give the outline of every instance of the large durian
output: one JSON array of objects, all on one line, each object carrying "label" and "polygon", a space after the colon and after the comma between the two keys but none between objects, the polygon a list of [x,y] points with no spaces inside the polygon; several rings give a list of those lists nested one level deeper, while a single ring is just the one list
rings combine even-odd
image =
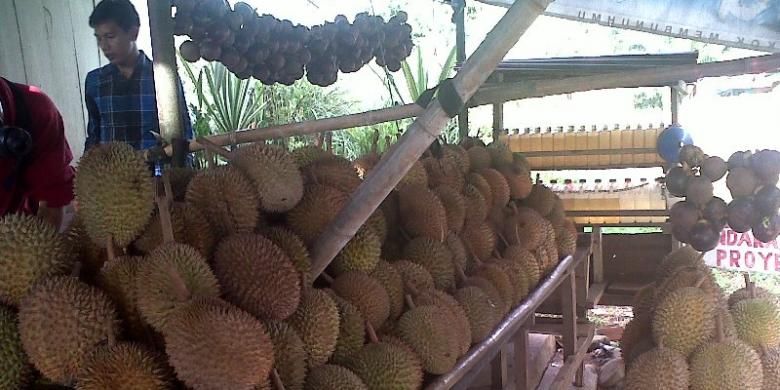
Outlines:
[{"label": "large durian", "polygon": [[435,286],[440,289],[447,290],[454,288],[455,284],[455,269],[452,258],[452,254],[444,243],[424,237],[419,237],[409,242],[404,249],[403,256],[407,259],[424,267],[430,274],[433,278]]},{"label": "large durian", "polygon": [[438,186],[434,191],[443,205],[447,221],[447,227],[453,232],[458,233],[462,230],[465,222],[466,214],[466,201],[460,193],[453,190],[447,186]]},{"label": "large durian", "polygon": [[350,239],[342,250],[337,255],[329,267],[333,274],[338,275],[350,271],[372,272],[380,260],[382,243],[372,229],[364,226],[357,231],[355,235]]},{"label": "large durian", "polygon": [[507,205],[510,199],[510,189],[506,179],[501,173],[494,169],[490,168],[487,168],[480,171],[479,175],[483,177],[490,187],[493,198],[492,203],[494,207],[503,207]]},{"label": "large durian", "polygon": [[286,214],[287,222],[290,228],[304,240],[307,244],[311,245],[323,231],[327,225],[333,220],[349,199],[349,195],[329,186],[321,185],[313,185],[306,188],[304,195],[300,203]]},{"label": "large durian", "polygon": [[451,313],[453,322],[452,325],[456,331],[458,339],[459,354],[462,356],[467,353],[472,341],[471,330],[468,318],[463,308],[454,297],[440,290],[430,289],[420,293],[414,298],[414,302],[419,306],[430,305],[445,308]]},{"label": "large durian", "polygon": [[286,390],[302,390],[305,382],[307,370],[306,361],[307,356],[304,343],[294,329],[284,322],[273,321],[269,321],[265,323],[273,344],[274,355],[273,364]]},{"label": "large durian", "polygon": [[0,306],[0,389],[24,389],[33,377],[33,369],[23,348],[19,333],[19,326],[17,313],[5,306]]},{"label": "large durian", "polygon": [[78,214],[93,242],[102,247],[106,246],[110,237],[117,246],[126,247],[139,236],[151,217],[155,206],[152,176],[149,167],[140,154],[128,144],[115,142],[96,146],[88,150],[80,160],[74,183],[75,198],[79,205]]},{"label": "large durian", "polygon": [[655,348],[642,354],[636,359],[628,370],[627,375],[625,380],[626,388],[634,390],[689,390],[690,375],[688,369],[688,365],[684,356],[673,350],[662,348]]},{"label": "large durian", "polygon": [[374,278],[382,284],[388,294],[390,306],[390,319],[394,320],[400,316],[403,310],[404,302],[404,285],[402,277],[399,271],[389,263],[382,260],[377,265],[375,269],[369,275]]},{"label": "large durian", "polygon": [[173,373],[164,358],[155,352],[140,344],[124,342],[113,345],[106,345],[96,348],[85,361],[84,366],[78,377],[76,390],[137,389],[162,390],[171,389]]},{"label": "large durian", "polygon": [[339,333],[336,346],[333,354],[330,359],[331,363],[342,364],[348,360],[350,356],[362,348],[365,340],[365,331],[366,327],[364,318],[358,308],[349,302],[332,292],[331,297],[337,305],[339,312]]},{"label": "large durian", "polygon": [[780,327],[780,311],[774,301],[763,298],[753,298],[738,302],[732,307],[730,311],[733,317],[739,339],[756,349],[777,347],[780,343],[780,333],[777,332]]},{"label": "large durian", "polygon": [[464,224],[467,226],[484,222],[488,214],[488,205],[482,193],[474,186],[470,184],[465,185],[462,194],[466,205],[465,210]]},{"label": "large durian", "polygon": [[699,390],[730,389],[753,390],[761,390],[763,383],[763,372],[761,362],[757,353],[746,344],[739,340],[727,340],[725,341],[707,343],[697,350],[690,358],[690,390]]},{"label": "large durian", "polygon": [[219,238],[234,233],[248,233],[254,231],[259,221],[259,200],[255,189],[250,180],[243,175],[237,168],[227,165],[203,170],[198,172],[191,181],[186,194],[186,201],[203,213]]},{"label": "large durian", "polygon": [[273,227],[264,231],[263,235],[284,251],[284,252],[291,261],[301,277],[301,284],[302,288],[310,286],[311,272],[311,260],[309,252],[305,244],[302,239],[290,230],[283,227]]},{"label": "large durian", "polygon": [[261,144],[256,143],[238,148],[231,161],[236,166],[252,181],[260,201],[260,206],[264,211],[277,213],[289,211],[302,199],[304,189],[302,176],[294,159],[282,146]]},{"label": "large durian", "polygon": [[367,390],[369,389],[357,375],[348,369],[342,366],[326,364],[315,368],[310,372],[306,379],[305,390]]},{"label": "large durian", "polygon": [[450,312],[443,307],[429,306],[419,306],[404,313],[398,321],[397,331],[401,339],[410,345],[420,358],[425,371],[432,374],[439,375],[449,372],[453,367],[459,355],[460,346],[458,338],[452,326],[454,319]]},{"label": "large durian", "polygon": [[418,390],[422,385],[423,373],[419,358],[410,350],[401,346],[388,343],[381,342],[369,344],[353,355],[346,366],[362,379],[369,389],[376,390]]},{"label": "large durian", "polygon": [[389,297],[383,286],[379,281],[360,271],[352,271],[342,274],[333,281],[332,286],[333,291],[338,295],[355,306],[361,313],[366,320],[376,329],[380,328],[388,318],[390,313],[390,306]]},{"label": "large durian", "polygon": [[[205,216],[198,208],[183,202],[175,202],[170,209],[171,223],[173,230],[175,241],[189,245],[198,250],[204,257],[209,258],[217,241],[217,239],[211,226]],[[163,243],[163,233],[159,213],[155,213],[143,234],[134,242],[134,246],[143,253],[148,253]]]},{"label": "large durian", "polygon": [[124,330],[131,337],[136,338],[145,336],[145,325],[138,310],[137,295],[137,283],[138,273],[142,263],[147,260],[141,257],[122,256],[108,262],[104,265],[99,276],[97,285],[109,296],[116,305],[117,310],[124,323]]},{"label": "large durian", "polygon": [[455,292],[454,297],[463,308],[469,321],[473,343],[481,342],[485,338],[492,332],[493,328],[501,318],[501,314],[495,303],[480,289],[476,287],[464,287]]},{"label": "large durian", "polygon": [[658,302],[652,324],[653,335],[656,343],[677,351],[687,357],[703,343],[710,339],[714,335],[715,327],[715,318],[717,307],[716,299],[710,294],[697,287],[685,287],[669,293],[664,300]]},{"label": "large durian", "polygon": [[307,367],[313,367],[324,364],[329,360],[335,349],[339,332],[339,311],[333,299],[325,292],[318,289],[309,289],[303,297],[296,311],[287,321],[299,334],[304,343],[307,354]]},{"label": "large durian", "polygon": [[399,208],[403,227],[408,234],[413,237],[426,237],[439,242],[443,241],[448,231],[447,224],[447,216],[443,205],[437,196],[425,186],[417,185],[407,185],[400,192]]}]

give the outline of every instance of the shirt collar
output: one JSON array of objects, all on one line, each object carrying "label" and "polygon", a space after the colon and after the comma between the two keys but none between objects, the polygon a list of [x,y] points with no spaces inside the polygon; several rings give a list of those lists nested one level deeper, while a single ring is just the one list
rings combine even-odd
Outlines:
[{"label": "shirt collar", "polygon": [[[153,64],[151,60],[145,53],[143,50],[139,50],[139,54],[136,60],[135,71],[139,70],[139,69],[143,70],[151,67]],[[103,67],[103,73],[107,75],[112,75],[118,73],[119,71],[118,67],[114,63],[110,63]]]}]

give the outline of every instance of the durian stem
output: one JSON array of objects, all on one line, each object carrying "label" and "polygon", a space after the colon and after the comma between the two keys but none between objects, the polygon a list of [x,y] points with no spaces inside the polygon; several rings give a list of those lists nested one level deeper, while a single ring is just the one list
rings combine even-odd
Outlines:
[{"label": "durian stem", "polygon": [[751,281],[748,286],[748,289],[749,295],[751,299],[755,299],[756,297],[756,287],[755,283]]},{"label": "durian stem", "polygon": [[701,276],[697,281],[693,287],[700,288],[704,281],[705,279],[706,281],[706,276]]},{"label": "durian stem", "polygon": [[334,278],[327,274],[328,273],[323,272],[321,275],[322,278],[330,285],[332,285],[334,282]]},{"label": "durian stem", "polygon": [[456,271],[456,276],[457,276],[459,280],[459,284],[461,284],[465,282],[467,278],[467,277],[461,265],[456,262],[453,262],[454,267]]},{"label": "durian stem", "polygon": [[181,302],[185,302],[191,299],[191,294],[185,282],[177,270],[172,267],[174,266],[168,266],[166,271],[171,279],[172,285],[177,299]]},{"label": "durian stem", "polygon": [[285,388],[280,376],[276,368],[273,368],[271,373],[273,380],[275,386],[277,390],[285,390]]},{"label": "durian stem", "polygon": [[481,267],[484,263],[475,253],[472,247],[469,243],[465,243],[465,246],[471,255],[478,267]]},{"label": "durian stem", "polygon": [[204,137],[198,137],[197,141],[204,149],[214,154],[218,155],[222,157],[228,161],[231,161],[233,157],[232,153],[222,147],[217,145],[208,139]]},{"label": "durian stem", "polygon": [[377,154],[378,148],[378,144],[380,136],[379,130],[375,129],[373,133],[372,138],[371,153],[375,155]]},{"label": "durian stem", "polygon": [[163,243],[171,243],[175,241],[173,232],[172,221],[170,211],[171,198],[167,194],[163,195],[159,193],[161,188],[165,194],[168,190],[170,186],[169,180],[167,186],[165,183],[165,176],[163,180],[157,179],[157,186],[155,199],[158,207],[158,211],[163,237]]},{"label": "durian stem", "polygon": [[722,343],[725,339],[724,331],[723,326],[723,321],[722,316],[719,312],[716,316],[716,333],[717,341]]},{"label": "durian stem", "polygon": [[405,294],[405,299],[407,306],[409,306],[410,309],[412,309],[416,308],[416,306],[411,295],[409,294]]},{"label": "durian stem", "polygon": [[502,255],[497,248],[494,248],[493,251],[493,256],[497,259],[503,259]]},{"label": "durian stem", "polygon": [[506,238],[504,236],[502,232],[496,231],[496,233],[499,238],[506,247],[512,246],[508,243],[508,242]]},{"label": "durian stem", "polygon": [[367,332],[369,336],[370,341],[373,343],[379,343],[379,340],[375,331],[375,330],[372,325],[367,319],[365,322]]},{"label": "durian stem", "polygon": [[106,244],[107,254],[108,260],[111,261],[115,260],[116,257],[114,244],[112,235],[109,234],[106,240],[107,240]]}]

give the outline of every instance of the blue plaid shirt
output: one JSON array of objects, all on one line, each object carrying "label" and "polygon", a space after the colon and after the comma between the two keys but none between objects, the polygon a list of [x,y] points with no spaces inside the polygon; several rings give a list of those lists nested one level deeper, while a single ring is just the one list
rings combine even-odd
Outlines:
[{"label": "blue plaid shirt", "polygon": [[[109,64],[88,73],[85,83],[85,101],[87,106],[89,117],[85,150],[95,145],[115,141],[128,143],[137,149],[147,149],[158,144],[153,132],[159,133],[159,125],[153,73],[153,62],[140,50],[136,66],[130,79],[125,78],[114,64]],[[182,101],[184,133],[184,138],[193,139],[193,133],[181,83],[179,83],[179,96]]]}]

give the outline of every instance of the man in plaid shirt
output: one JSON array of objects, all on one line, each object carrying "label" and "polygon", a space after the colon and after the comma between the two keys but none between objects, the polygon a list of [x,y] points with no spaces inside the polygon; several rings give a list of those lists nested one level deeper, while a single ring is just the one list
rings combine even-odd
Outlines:
[{"label": "man in plaid shirt", "polygon": [[[95,32],[99,47],[110,63],[88,73],[85,83],[85,99],[89,116],[85,151],[95,145],[115,141],[128,143],[137,149],[147,149],[159,144],[154,133],[159,133],[159,126],[153,74],[153,64],[143,51],[137,48],[136,41],[140,26],[140,18],[134,6],[127,0],[103,0],[95,8],[89,19],[89,23]],[[184,128],[183,138],[189,139],[193,137],[190,119],[184,98],[183,90],[179,82],[179,94],[182,104],[182,121]]]}]

